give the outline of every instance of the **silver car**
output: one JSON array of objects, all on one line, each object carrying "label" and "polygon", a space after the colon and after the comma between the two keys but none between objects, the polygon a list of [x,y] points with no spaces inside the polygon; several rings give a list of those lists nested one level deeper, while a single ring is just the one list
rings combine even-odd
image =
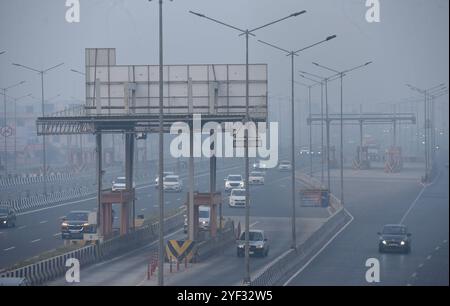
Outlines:
[{"label": "silver car", "polygon": [[[268,240],[263,230],[249,230],[249,255],[252,256],[252,255],[265,257],[268,256],[269,250],[270,248]],[[245,254],[245,230],[237,241],[237,256],[242,258]]]}]

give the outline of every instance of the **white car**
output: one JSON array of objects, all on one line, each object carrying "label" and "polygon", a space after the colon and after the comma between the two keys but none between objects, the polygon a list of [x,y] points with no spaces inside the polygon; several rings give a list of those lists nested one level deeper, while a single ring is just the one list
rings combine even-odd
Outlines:
[{"label": "white car", "polygon": [[199,228],[203,230],[208,230],[210,225],[210,207],[206,206],[199,206]]},{"label": "white car", "polygon": [[253,168],[256,170],[267,170],[267,166],[264,162],[260,160],[253,164]]},{"label": "white car", "polygon": [[[126,190],[126,178],[124,177],[117,177],[115,181],[112,182],[112,190],[113,192],[117,191]],[[135,184],[133,181],[133,188],[135,188]]]},{"label": "white car", "polygon": [[227,179],[226,177],[225,180],[225,190],[228,191],[229,191],[234,188],[244,188],[244,183],[243,179],[241,175],[228,175]]},{"label": "white car", "polygon": [[167,175],[167,176],[163,178],[163,190],[166,191],[172,191],[181,192],[182,190],[182,181],[178,175]]},{"label": "white car", "polygon": [[305,156],[310,154],[310,150],[306,148],[302,148],[299,153],[301,156]]},{"label": "white car", "polygon": [[229,198],[229,206],[232,207],[245,207],[246,203],[246,190],[244,189],[232,189]]},{"label": "white car", "polygon": [[292,165],[290,161],[284,160],[285,161],[280,161],[278,168],[281,171],[288,171],[292,169]]},{"label": "white car", "polygon": [[254,185],[262,185],[265,183],[265,179],[264,172],[258,171],[252,171],[249,176],[249,184]]},{"label": "white car", "polygon": [[[163,178],[169,175],[175,175],[174,172],[169,171],[165,171],[164,173],[163,171]],[[155,188],[158,188],[159,184],[159,177],[156,177],[155,180]]]},{"label": "white car", "polygon": [[[249,255],[258,255],[264,257],[268,255],[270,247],[268,239],[263,230],[249,230]],[[241,235],[237,242],[237,257],[245,257],[245,230]]]}]

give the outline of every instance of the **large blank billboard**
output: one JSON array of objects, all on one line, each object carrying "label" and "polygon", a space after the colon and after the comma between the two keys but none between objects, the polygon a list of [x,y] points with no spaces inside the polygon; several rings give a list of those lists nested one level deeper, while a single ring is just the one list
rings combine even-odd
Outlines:
[{"label": "large blank billboard", "polygon": [[[245,65],[239,64],[201,64],[197,65],[170,65],[164,66],[164,113],[179,115],[190,114],[215,115],[245,115],[246,107],[246,74]],[[115,65],[115,49],[86,49],[86,100],[88,112],[92,114],[110,115],[159,114],[159,65]],[[249,69],[249,108],[251,119],[267,120],[267,64],[250,64]],[[97,106],[98,100],[101,104],[101,108]]]}]

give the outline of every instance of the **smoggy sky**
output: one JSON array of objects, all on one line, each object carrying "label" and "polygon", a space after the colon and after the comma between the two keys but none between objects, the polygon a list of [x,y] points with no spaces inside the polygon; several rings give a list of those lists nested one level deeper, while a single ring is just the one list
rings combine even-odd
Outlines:
[{"label": "smoggy sky", "polygon": [[[189,14],[187,10],[194,10],[243,28],[253,28],[297,11],[306,9],[308,13],[257,32],[257,38],[276,44],[286,49],[299,49],[333,34],[338,35],[337,39],[301,53],[297,60],[296,68],[327,75],[328,73],[313,66],[311,62],[316,61],[340,70],[349,68],[371,60],[375,63],[365,69],[356,72],[346,77],[344,91],[346,104],[367,105],[379,102],[389,102],[417,95],[403,85],[408,82],[424,89],[440,83],[448,83],[448,39],[449,33],[448,0],[381,0],[381,23],[368,23],[365,19],[365,0],[177,0],[164,3],[165,64],[207,63],[245,63],[244,39],[232,30]],[[40,97],[40,79],[37,75],[10,65],[15,62],[38,68],[46,68],[64,61],[64,66],[48,74],[46,78],[46,98],[61,93],[61,99],[65,101],[75,98],[84,99],[83,77],[70,72],[70,68],[84,70],[84,49],[88,47],[112,47],[117,49],[117,64],[158,64],[158,3],[145,0],[81,0],[81,23],[70,24],[65,21],[65,0],[1,0],[0,5],[0,51],[7,50],[6,54],[0,56],[0,88],[25,79],[27,84],[10,90],[10,95],[17,96],[30,93]],[[250,44],[250,62],[269,63],[269,95],[273,101],[290,95],[290,60],[282,53],[260,44],[254,38]],[[339,96],[336,82],[330,86],[330,105],[336,109]],[[306,90],[298,85],[295,93],[302,98],[306,96]]]}]

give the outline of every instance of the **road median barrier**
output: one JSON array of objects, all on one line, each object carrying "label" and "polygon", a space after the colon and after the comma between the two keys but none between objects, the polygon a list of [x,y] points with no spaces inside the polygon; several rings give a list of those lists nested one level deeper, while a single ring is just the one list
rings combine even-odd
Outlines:
[{"label": "road median barrier", "polygon": [[195,262],[200,262],[205,260],[211,256],[217,254],[221,252],[230,244],[235,242],[236,238],[235,233],[234,222],[231,220],[227,220],[224,225],[222,232],[218,232],[216,237],[203,241],[196,243],[193,260]]}]

